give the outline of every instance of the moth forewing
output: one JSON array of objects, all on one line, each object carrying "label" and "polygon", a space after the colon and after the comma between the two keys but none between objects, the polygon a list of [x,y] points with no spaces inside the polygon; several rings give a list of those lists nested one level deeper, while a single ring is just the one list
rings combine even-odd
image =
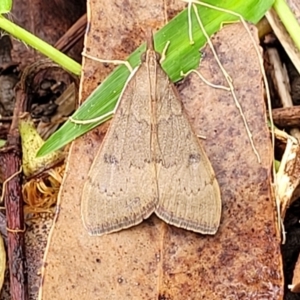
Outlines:
[{"label": "moth forewing", "polygon": [[183,106],[177,91],[167,75],[157,62],[157,82],[161,82],[157,87],[157,101],[156,105],[157,109],[156,117],[157,139],[156,153],[158,190],[159,200],[155,212],[161,219],[170,224],[183,228],[204,234],[215,234],[219,226],[221,214],[221,199],[219,186],[210,162],[206,154],[193,130],[183,109]]},{"label": "moth forewing", "polygon": [[149,101],[145,92],[147,86],[145,77],[146,67],[143,63],[125,87],[117,109],[109,129],[89,171],[88,178],[84,186],[82,196],[82,217],[86,228],[91,235],[99,235],[116,231],[136,225],[149,216],[154,210],[157,200],[157,191],[154,166],[151,160],[150,146],[150,110]]}]

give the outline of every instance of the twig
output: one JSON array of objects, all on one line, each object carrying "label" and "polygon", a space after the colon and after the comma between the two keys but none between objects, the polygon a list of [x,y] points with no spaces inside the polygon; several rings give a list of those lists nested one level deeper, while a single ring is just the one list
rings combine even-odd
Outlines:
[{"label": "twig", "polygon": [[13,119],[9,133],[7,137],[7,143],[5,147],[3,147],[0,153],[0,165],[5,178],[12,178],[6,184],[4,198],[6,210],[8,247],[8,260],[10,276],[10,287],[11,299],[16,300],[28,300],[27,271],[25,267],[25,243],[24,228],[23,203],[21,181],[21,174],[13,175],[19,172],[21,166],[20,153],[20,139],[18,131],[18,117],[23,108],[24,96],[23,92],[20,88],[16,94],[16,102]]}]

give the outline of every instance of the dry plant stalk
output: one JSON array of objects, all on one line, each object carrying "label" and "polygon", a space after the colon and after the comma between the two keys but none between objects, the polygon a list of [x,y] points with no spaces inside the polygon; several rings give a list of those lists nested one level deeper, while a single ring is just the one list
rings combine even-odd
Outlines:
[{"label": "dry plant stalk", "polygon": [[29,214],[33,214],[47,212],[52,212],[52,208],[56,203],[58,194],[65,168],[63,164],[62,166],[53,168],[45,172],[45,174],[39,178],[33,178],[22,186],[22,191],[25,204],[24,209],[24,213],[27,219]]}]

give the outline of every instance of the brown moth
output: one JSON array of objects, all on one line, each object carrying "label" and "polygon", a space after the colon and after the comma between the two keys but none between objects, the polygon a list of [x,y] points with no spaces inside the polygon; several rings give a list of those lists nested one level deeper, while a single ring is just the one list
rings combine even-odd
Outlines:
[{"label": "brown moth", "polygon": [[204,234],[215,234],[220,224],[221,210],[221,199],[219,186],[209,160],[190,124],[185,113],[179,96],[173,84],[161,67],[158,58],[153,46],[153,37],[148,43],[148,48],[142,59],[141,65],[132,72],[131,77],[124,89],[110,127],[90,169],[82,194],[82,216],[85,227],[91,235],[100,235],[118,231],[140,223],[154,212],[157,216],[167,223],[185,229]]}]

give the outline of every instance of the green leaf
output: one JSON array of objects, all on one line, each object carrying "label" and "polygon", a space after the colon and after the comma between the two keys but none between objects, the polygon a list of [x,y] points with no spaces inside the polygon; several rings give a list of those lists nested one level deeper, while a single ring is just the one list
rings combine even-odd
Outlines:
[{"label": "green leaf", "polygon": [[1,0],[0,3],[0,14],[4,14],[10,12],[12,7],[12,0]]},{"label": "green leaf", "polygon": [[[192,18],[193,38],[195,43],[191,46],[188,35],[188,18],[187,9],[185,9],[155,34],[154,38],[156,50],[161,53],[167,41],[171,41],[167,52],[166,59],[162,65],[172,81],[176,82],[181,79],[180,72],[186,72],[197,67],[199,64],[200,57],[199,50],[205,45],[206,41],[198,25],[195,15],[192,12]],[[99,87],[97,87],[80,108],[71,116],[75,119],[84,120],[92,119],[108,113],[112,111],[116,103],[129,74],[128,70],[123,64],[114,70],[103,82]],[[86,125],[79,125],[68,121],[56,132],[48,139],[38,152],[38,156],[43,156],[62,147],[76,138],[109,119],[109,116],[99,122]],[[265,13],[273,4],[273,0],[249,0],[247,1],[227,0],[222,2],[222,7],[240,14],[249,22],[256,23],[263,17]],[[238,17],[198,5],[197,4],[198,11],[205,28],[208,34],[212,35],[220,29],[222,23],[238,21]],[[132,53],[128,59],[133,68],[140,64],[140,56],[145,50],[145,43]],[[206,2],[212,4],[217,1],[211,0]]]}]

